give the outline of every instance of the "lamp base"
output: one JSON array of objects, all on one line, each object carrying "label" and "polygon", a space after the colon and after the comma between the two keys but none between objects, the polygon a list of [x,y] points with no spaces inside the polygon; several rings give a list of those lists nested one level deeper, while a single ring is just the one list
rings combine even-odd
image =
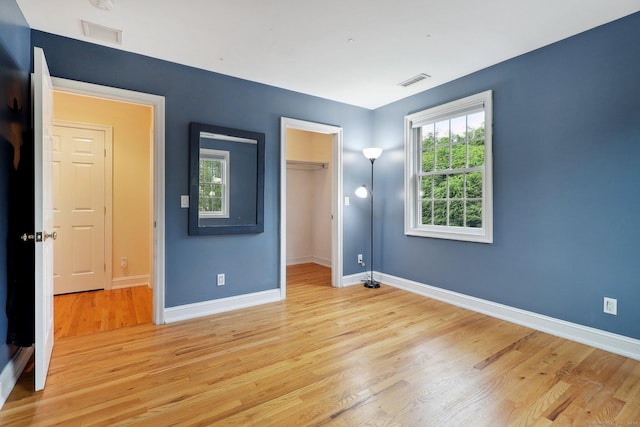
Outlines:
[{"label": "lamp base", "polygon": [[363,286],[367,288],[380,288],[380,282],[376,282],[378,281],[367,279],[369,280],[365,280]]}]

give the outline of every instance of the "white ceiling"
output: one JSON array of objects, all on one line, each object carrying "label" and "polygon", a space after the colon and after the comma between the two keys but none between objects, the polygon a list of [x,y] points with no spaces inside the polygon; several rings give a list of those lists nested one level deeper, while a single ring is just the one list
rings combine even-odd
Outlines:
[{"label": "white ceiling", "polygon": [[[113,0],[114,6],[111,11],[98,10],[87,0],[16,0],[31,28],[72,38],[96,43],[199,68],[372,109],[411,95],[640,10],[640,0],[273,0]],[[97,42],[83,35],[81,20],[123,30],[122,45]],[[406,89],[397,84],[420,73],[433,76]]]}]

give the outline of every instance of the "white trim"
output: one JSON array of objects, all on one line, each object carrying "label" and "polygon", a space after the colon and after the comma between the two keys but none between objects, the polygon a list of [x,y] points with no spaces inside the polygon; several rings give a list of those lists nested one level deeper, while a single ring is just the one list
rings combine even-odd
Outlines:
[{"label": "white trim", "polygon": [[305,264],[309,263],[313,263],[313,258],[312,256],[309,256],[305,257],[301,257],[291,258],[287,259],[287,266]]},{"label": "white trim", "polygon": [[81,95],[98,97],[118,101],[151,106],[153,110],[153,189],[154,221],[152,221],[154,243],[153,248],[153,255],[154,259],[153,266],[153,314],[154,324],[161,324],[165,323],[165,207],[165,98],[161,96],[117,88],[53,77],[54,90]]},{"label": "white trim", "polygon": [[287,263],[286,246],[286,195],[287,173],[286,150],[286,139],[287,129],[294,129],[323,134],[333,135],[332,154],[332,240],[331,266],[332,270],[332,287],[342,287],[343,257],[343,170],[342,161],[343,131],[341,127],[282,117],[281,122],[280,167],[280,288],[282,299],[286,299],[286,267]]},{"label": "white trim", "polygon": [[382,283],[427,297],[524,326],[627,357],[640,361],[640,340],[543,315],[451,291],[413,281],[382,273],[376,273]]},{"label": "white trim", "polygon": [[166,323],[171,323],[230,311],[280,301],[282,300],[280,289],[278,289],[264,291],[224,298],[196,303],[172,307],[165,309],[165,319]]},{"label": "white trim", "polygon": [[[485,243],[493,243],[493,229],[492,128],[493,123],[492,108],[492,91],[488,90],[483,92],[427,109],[405,116],[404,149],[404,186],[405,190],[404,215],[404,235]],[[436,225],[420,225],[420,210],[418,196],[418,175],[421,170],[421,158],[416,137],[417,128],[438,119],[449,119],[455,114],[467,114],[473,111],[477,106],[483,106],[482,110],[485,116],[485,163],[483,167],[478,169],[482,170],[483,184],[482,207],[482,228],[475,229],[468,227],[460,227]],[[474,168],[465,168],[465,170],[474,170]],[[455,172],[449,169],[447,173]]]},{"label": "white trim", "polygon": [[287,260],[287,266],[305,264],[312,263],[331,268],[331,259],[322,258],[314,256],[309,256],[307,257],[303,257],[291,258]]},{"label": "white trim", "polygon": [[[353,286],[358,284],[362,285],[367,279],[368,275],[368,270],[367,272],[363,272],[349,275],[342,278],[342,283],[343,287]],[[374,275],[379,275],[380,273],[374,271]]]},{"label": "white trim", "polygon": [[332,264],[332,263],[331,259],[322,258],[320,257],[315,256],[311,257],[311,262],[325,267],[331,268]]},{"label": "white trim", "polygon": [[257,139],[252,139],[221,134],[217,134],[208,132],[202,132],[201,130],[200,135],[201,138],[206,138],[210,139],[227,141],[243,143],[254,144],[254,145],[258,143]]},{"label": "white trim", "polygon": [[150,274],[145,275],[125,276],[112,279],[111,286],[111,290],[118,289],[140,286],[150,286]]},{"label": "white trim", "polygon": [[34,346],[30,347],[20,347],[9,362],[4,367],[0,375],[0,409],[1,409],[15,386],[19,378],[34,352]]}]

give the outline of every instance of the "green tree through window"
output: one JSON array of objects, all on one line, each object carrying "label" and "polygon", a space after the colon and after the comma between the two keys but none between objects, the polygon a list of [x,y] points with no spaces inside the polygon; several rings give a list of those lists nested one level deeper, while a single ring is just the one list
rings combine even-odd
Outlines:
[{"label": "green tree through window", "polygon": [[424,125],[419,129],[422,139],[422,160],[421,219],[421,224],[430,225],[445,225],[457,227],[482,227],[481,205],[476,204],[482,200],[482,172],[474,170],[484,166],[484,144],[485,134],[484,111],[481,111]]}]

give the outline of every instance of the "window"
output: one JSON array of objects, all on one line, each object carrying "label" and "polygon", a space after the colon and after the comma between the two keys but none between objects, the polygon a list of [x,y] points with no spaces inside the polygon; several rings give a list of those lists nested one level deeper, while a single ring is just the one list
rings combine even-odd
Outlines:
[{"label": "window", "polygon": [[199,194],[198,213],[200,218],[228,218],[229,214],[229,151],[206,149],[200,148],[199,183]]},{"label": "window", "polygon": [[492,243],[492,91],[488,91],[405,116],[405,234],[417,236]]}]

